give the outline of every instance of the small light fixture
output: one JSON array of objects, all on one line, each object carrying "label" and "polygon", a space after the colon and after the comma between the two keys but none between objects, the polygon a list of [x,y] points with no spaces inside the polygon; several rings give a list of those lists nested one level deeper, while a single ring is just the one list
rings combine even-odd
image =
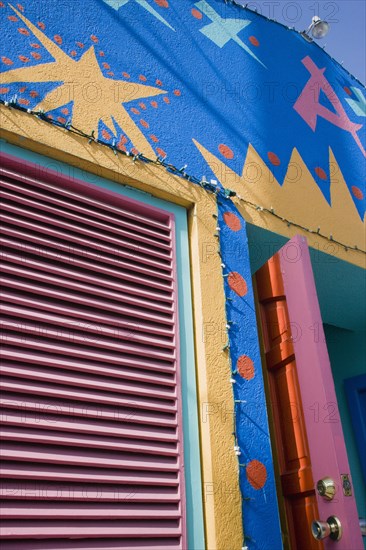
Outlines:
[{"label": "small light fixture", "polygon": [[306,33],[308,36],[311,31],[312,36],[318,40],[321,38],[323,38],[328,34],[330,27],[329,23],[327,21],[323,21],[318,15],[314,15],[314,16],[311,21],[311,23]]},{"label": "small light fixture", "polygon": [[330,27],[330,25],[325,21],[321,20],[319,16],[315,16],[312,18],[312,22],[307,32],[311,31],[312,35],[315,39],[319,39],[323,38],[328,34]]},{"label": "small light fixture", "polygon": [[321,39],[325,37],[328,33],[330,29],[330,26],[328,22],[324,21],[318,16],[313,16],[312,21],[307,31],[303,31],[301,34],[307,41],[311,42],[313,40],[309,34],[311,32],[312,37],[316,39]]}]

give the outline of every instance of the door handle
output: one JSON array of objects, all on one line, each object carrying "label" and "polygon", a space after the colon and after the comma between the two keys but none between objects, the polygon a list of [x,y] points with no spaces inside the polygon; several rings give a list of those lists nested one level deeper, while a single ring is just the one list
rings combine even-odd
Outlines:
[{"label": "door handle", "polygon": [[312,534],[315,539],[321,540],[329,536],[329,538],[336,541],[341,539],[342,533],[342,528],[340,520],[335,516],[331,516],[325,521],[316,520],[312,522]]},{"label": "door handle", "polygon": [[335,483],[333,479],[329,477],[324,477],[326,478],[320,479],[317,483],[317,490],[318,494],[324,498],[326,500],[332,500],[334,497],[336,492],[336,488]]}]

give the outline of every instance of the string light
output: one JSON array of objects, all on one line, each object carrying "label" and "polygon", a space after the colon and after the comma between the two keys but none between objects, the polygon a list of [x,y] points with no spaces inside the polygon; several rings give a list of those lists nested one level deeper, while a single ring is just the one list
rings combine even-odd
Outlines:
[{"label": "string light", "polygon": [[[225,188],[219,186],[217,180],[211,179],[208,184],[205,175],[200,179],[186,173],[187,163],[180,169],[165,161],[167,154],[163,157],[158,156],[155,160],[151,159],[139,152],[133,155],[128,151],[124,151],[118,148],[114,139],[111,144],[97,138],[93,129],[90,135],[73,126],[70,119],[65,123],[49,118],[43,110],[36,111],[23,107],[16,102],[17,97],[13,96],[9,102],[0,98],[0,103],[6,107],[15,109],[30,115],[35,116],[51,125],[64,129],[71,133],[87,139],[89,144],[95,143],[107,147],[112,150],[115,155],[121,154],[132,158],[133,162],[141,161],[147,164],[153,164],[163,166],[169,173],[185,179],[199,186],[205,190],[217,196],[217,200],[220,205],[219,198],[229,199],[236,196],[241,202],[259,211],[271,215],[287,224],[288,227],[294,226],[308,233],[314,233],[311,229],[295,222],[287,219],[277,214],[272,207],[269,209],[246,200],[231,189]],[[366,255],[366,251],[357,247],[346,244],[334,239],[332,235],[328,236],[320,232],[320,227],[317,228],[317,234],[322,238],[328,241],[343,247],[346,252],[352,250]],[[216,228],[217,232],[214,237],[219,237],[220,228]],[[233,3],[236,4],[234,0],[229,0]]]},{"label": "string light", "polygon": [[[240,466],[239,457],[243,454],[239,444],[237,432],[237,406],[243,403],[247,403],[247,401],[238,399],[236,397],[236,391],[235,386],[237,382],[238,369],[234,368],[230,351],[230,340],[229,333],[231,326],[235,324],[234,322],[229,320],[228,317],[227,306],[234,300],[231,298],[226,296],[225,288],[223,289],[226,300],[226,330],[227,342],[223,348],[223,352],[228,351],[228,359],[231,372],[230,382],[232,384],[234,401],[233,414],[233,426],[232,433],[234,440],[234,453],[238,460],[239,471],[240,473]],[[221,265],[223,281],[230,275],[224,272],[226,268],[226,264],[221,261]],[[217,213],[212,216],[218,220],[219,218],[219,200],[216,201]],[[219,238],[218,245],[218,251],[217,251],[219,258],[222,258],[222,252]],[[254,501],[255,499],[242,495],[242,501]],[[249,550],[246,544],[246,538],[244,533],[243,549]],[[220,236],[219,231],[214,235]],[[218,222],[216,229],[219,228]]]},{"label": "string light", "polygon": [[256,204],[252,202],[245,199],[237,194],[236,197],[241,203],[245,204],[258,211],[266,213],[271,215],[280,220],[284,223],[289,227],[293,226],[302,230],[308,233],[316,233],[320,237],[328,241],[343,247],[345,251],[351,250],[366,254],[366,250],[360,249],[357,245],[351,246],[346,244],[333,238],[333,234],[329,236],[322,234],[319,226],[316,231],[295,222],[277,214],[272,207],[270,209]]}]

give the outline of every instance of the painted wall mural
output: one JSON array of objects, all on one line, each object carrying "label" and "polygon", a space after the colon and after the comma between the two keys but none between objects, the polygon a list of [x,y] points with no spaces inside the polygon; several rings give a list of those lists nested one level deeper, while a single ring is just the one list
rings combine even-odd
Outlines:
[{"label": "painted wall mural", "polygon": [[218,228],[226,304],[228,341],[224,349],[229,357],[231,368],[231,381],[233,388],[234,410],[234,448],[238,458],[240,487],[242,495],[242,514],[244,525],[244,536],[243,547],[254,549],[266,549],[270,539],[272,548],[278,550],[282,548],[281,532],[267,416],[261,362],[261,357],[257,332],[256,314],[250,265],[245,259],[248,255],[248,247],[245,221],[231,202],[218,196]]},{"label": "painted wall mural", "polygon": [[354,215],[363,221],[365,210],[365,88],[315,44],[306,42],[300,34],[239,6],[219,0],[180,1],[166,0],[90,0],[87,11],[76,1],[39,0],[14,5],[0,1],[3,35],[1,55],[1,98],[8,99],[15,96],[21,105],[44,110],[51,117],[67,121],[87,132],[93,130],[103,139],[113,141],[122,149],[137,150],[148,156],[165,156],[175,166],[188,165],[191,174],[212,176],[212,171],[198,152],[194,140],[235,173],[241,174],[250,145],[273,173],[275,184],[282,185],[294,154],[298,156],[312,175],[322,196],[331,203],[330,178],[338,164],[355,207]]},{"label": "painted wall mural", "polygon": [[[244,220],[233,203],[225,198],[222,187],[240,186],[242,197],[261,205],[268,195],[275,199],[273,206],[283,215],[315,229],[324,216],[330,220],[327,230],[332,235],[348,226],[358,247],[363,249],[365,202],[365,88],[315,44],[306,42],[302,36],[249,10],[221,0],[89,0],[87,4],[74,0],[25,0],[20,4],[0,3],[3,37],[0,54],[0,97],[31,110],[41,109],[49,119],[73,126],[124,151],[143,154],[153,160],[158,156],[198,177],[218,179],[218,239],[221,249],[228,322],[229,346],[225,351],[231,359],[236,420],[235,446],[238,456],[246,538],[243,544],[251,548],[267,548],[269,535],[273,549],[282,548],[264,396],[254,305]],[[249,158],[261,170],[264,165],[272,176],[249,185],[245,168]],[[300,167],[300,176],[294,187],[285,178],[293,164]],[[310,187],[301,175],[302,169],[312,176]],[[333,171],[340,169],[340,177],[335,180]]]}]

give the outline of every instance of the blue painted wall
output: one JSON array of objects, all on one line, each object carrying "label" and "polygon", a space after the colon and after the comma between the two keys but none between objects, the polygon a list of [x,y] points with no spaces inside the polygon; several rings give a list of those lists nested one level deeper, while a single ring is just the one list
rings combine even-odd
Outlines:
[{"label": "blue painted wall", "polygon": [[[4,74],[0,82],[1,97],[8,100],[15,96],[25,107],[34,108],[53,90],[53,108],[48,112],[54,119],[71,120],[78,126],[83,125],[78,113],[86,107],[93,110],[97,127],[93,128],[101,138],[118,143],[129,150],[136,146],[134,133],[124,125],[128,119],[120,113],[123,107],[155,154],[167,154],[168,161],[179,167],[188,163],[190,174],[200,177],[211,173],[191,140],[196,140],[221,158],[237,172],[241,171],[249,144],[253,145],[280,183],[284,179],[293,148],[297,149],[328,201],[330,196],[329,147],[333,149],[361,218],[365,211],[365,88],[315,43],[309,44],[300,34],[226,0],[88,0],[87,6],[79,0],[61,3],[57,0],[25,0],[12,8],[6,2],[0,2],[0,15],[3,19],[0,59],[0,67]],[[94,49],[97,61],[95,66],[112,88],[117,82],[135,85],[125,94],[117,95],[105,111],[105,99],[99,88],[91,89],[93,74],[82,92],[71,88],[67,98],[63,80],[67,63],[83,61],[90,48]],[[69,57],[59,56],[53,69],[43,67],[54,60],[49,44],[35,39],[34,33],[20,16],[25,17]],[[160,95],[144,94],[144,85],[156,88]]]},{"label": "blue painted wall", "polygon": [[233,388],[234,408],[234,447],[238,456],[239,478],[243,501],[242,508],[244,527],[244,537],[243,546],[263,550],[268,549],[268,540],[273,550],[281,550],[282,543],[271,447],[265,397],[263,387],[263,379],[250,265],[248,258],[248,243],[245,221],[231,202],[219,197],[218,202],[218,234],[226,299],[227,329],[228,340],[224,350],[228,355],[231,363],[231,380]]}]

